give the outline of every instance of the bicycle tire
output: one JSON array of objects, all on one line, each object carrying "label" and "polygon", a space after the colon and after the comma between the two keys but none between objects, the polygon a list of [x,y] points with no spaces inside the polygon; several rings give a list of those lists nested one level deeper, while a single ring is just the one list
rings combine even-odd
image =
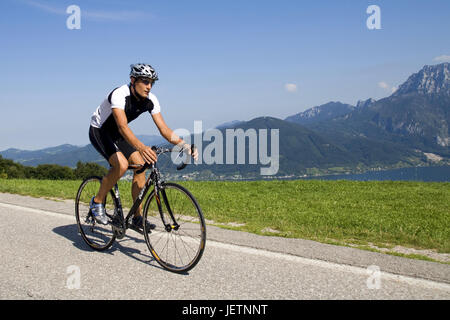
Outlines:
[{"label": "bicycle tire", "polygon": [[[91,214],[89,207],[89,203],[93,196],[98,192],[102,178],[97,176],[92,176],[85,179],[81,184],[78,190],[75,202],[75,213],[79,232],[85,242],[92,248],[98,251],[102,251],[111,247],[116,238],[111,225],[101,225],[96,223]],[[112,190],[111,190],[104,203],[107,212],[108,220],[111,220],[114,213],[117,207],[117,201],[115,195]]]},{"label": "bicycle tire", "polygon": [[[159,196],[165,222],[172,224],[172,228],[167,228],[165,225],[158,208],[157,198],[154,191],[148,197],[144,207],[144,219],[157,226],[148,233],[144,225],[144,235],[148,248],[155,259],[161,266],[170,271],[177,273],[183,273],[188,271],[195,267],[202,257],[205,248],[206,240],[206,227],[202,211],[197,201],[194,197],[186,188],[174,183],[162,183]],[[168,207],[172,212],[176,221],[180,226],[176,229],[173,228],[173,221],[169,213]]]}]

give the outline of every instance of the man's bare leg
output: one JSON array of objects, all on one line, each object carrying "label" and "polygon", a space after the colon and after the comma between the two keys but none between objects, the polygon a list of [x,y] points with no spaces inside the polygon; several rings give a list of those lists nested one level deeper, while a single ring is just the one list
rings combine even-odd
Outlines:
[{"label": "man's bare leg", "polygon": [[[141,190],[145,185],[145,172],[143,172],[139,174],[136,173],[137,170],[135,170],[134,173],[132,185],[132,191],[131,189],[133,201],[135,201],[137,198]],[[130,164],[144,164],[145,162],[139,152],[134,152],[129,158],[128,160]],[[142,207],[142,203],[133,215],[136,217],[142,215],[141,211]]]},{"label": "man's bare leg", "polygon": [[111,167],[108,173],[103,177],[99,191],[97,195],[95,196],[94,201],[97,203],[103,203],[108,193],[114,186],[120,178],[124,175],[128,168],[128,162],[124,155],[120,152],[117,152],[110,157],[109,160]]}]

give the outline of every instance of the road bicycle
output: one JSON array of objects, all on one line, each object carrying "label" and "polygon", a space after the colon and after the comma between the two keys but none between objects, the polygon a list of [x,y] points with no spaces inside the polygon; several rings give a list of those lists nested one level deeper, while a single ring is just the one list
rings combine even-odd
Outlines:
[{"label": "road bicycle", "polygon": [[[199,262],[205,249],[206,237],[206,226],[202,211],[195,197],[184,187],[176,183],[166,182],[161,179],[161,173],[156,164],[147,164],[141,165],[130,165],[128,170],[136,170],[139,174],[150,168],[150,173],[143,187],[125,218],[117,183],[110,191],[104,202],[108,219],[108,225],[103,225],[96,222],[89,207],[89,203],[93,196],[98,192],[102,178],[97,176],[88,177],[82,182],[77,193],[75,204],[75,213],[79,232],[84,240],[91,248],[100,251],[110,248],[116,239],[123,239],[131,223],[131,218],[144,200],[146,195],[153,185],[153,189],[147,198],[143,207],[143,218],[156,226],[153,230],[147,230],[147,224],[143,223],[143,230],[139,232],[144,235],[145,241],[153,257],[161,266],[170,271],[178,273],[182,273],[191,269]],[[178,157],[184,152],[177,147],[171,148],[152,147],[158,157],[164,153],[179,152]],[[188,164],[184,161],[176,168],[180,171]],[[191,146],[193,152],[194,145]]]}]

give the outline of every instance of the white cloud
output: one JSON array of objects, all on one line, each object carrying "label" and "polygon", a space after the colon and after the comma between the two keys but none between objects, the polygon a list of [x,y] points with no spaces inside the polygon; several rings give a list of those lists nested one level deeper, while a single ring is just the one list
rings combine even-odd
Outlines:
[{"label": "white cloud", "polygon": [[398,88],[394,86],[392,87],[387,83],[383,81],[381,81],[378,83],[378,87],[390,92],[390,93],[394,93]]},{"label": "white cloud", "polygon": [[284,87],[286,91],[291,92],[297,92],[298,90],[297,86],[296,84],[288,83],[284,85]]},{"label": "white cloud", "polygon": [[[148,18],[152,18],[151,14],[141,11],[98,11],[86,10],[81,7],[81,12],[82,18],[93,20],[97,20],[128,21],[132,20]],[[22,2],[46,12],[60,15],[64,15],[68,16],[65,8],[52,6],[41,2],[29,0],[23,0]]]},{"label": "white cloud", "polygon": [[127,20],[130,21],[134,20],[147,18],[151,18],[152,17],[148,14],[144,12],[136,11],[129,11],[111,12],[91,11],[87,11],[89,12],[85,12],[85,17],[90,18],[93,20],[110,20],[123,21]]},{"label": "white cloud", "polygon": [[389,85],[385,82],[382,81],[378,83],[378,86],[381,88],[385,89],[389,89]]},{"label": "white cloud", "polygon": [[61,15],[65,15],[66,13],[64,9],[61,9],[45,4],[34,1],[23,1],[27,4],[35,7],[47,12]]},{"label": "white cloud", "polygon": [[433,59],[433,61],[438,62],[450,62],[450,55],[440,55],[442,56],[438,56]]}]

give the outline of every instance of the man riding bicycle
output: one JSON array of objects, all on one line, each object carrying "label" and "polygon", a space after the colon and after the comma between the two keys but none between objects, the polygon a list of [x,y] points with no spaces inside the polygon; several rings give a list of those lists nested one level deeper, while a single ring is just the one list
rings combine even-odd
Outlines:
[{"label": "man riding bicycle", "polygon": [[[155,95],[150,91],[154,83],[158,78],[156,71],[148,64],[139,63],[131,65],[130,83],[114,89],[92,115],[89,133],[90,140],[95,149],[108,161],[111,166],[110,170],[102,180],[100,188],[96,196],[91,199],[90,208],[96,221],[106,225],[108,221],[103,203],[107,194],[125,173],[130,165],[141,165],[145,163],[155,163],[157,159],[156,154],[150,147],[144,145],[129,128],[128,123],[134,120],[143,113],[148,111],[162,136],[171,143],[183,147],[196,161],[199,153],[195,150],[191,155],[191,146],[187,144],[169,128],[162,117],[159,102]],[[139,192],[145,185],[145,172],[139,173],[135,169],[132,184],[132,196],[134,201],[138,196]],[[140,207],[134,216],[130,227],[136,230],[142,230],[144,224]],[[146,221],[147,230],[153,229],[155,226]]]}]

